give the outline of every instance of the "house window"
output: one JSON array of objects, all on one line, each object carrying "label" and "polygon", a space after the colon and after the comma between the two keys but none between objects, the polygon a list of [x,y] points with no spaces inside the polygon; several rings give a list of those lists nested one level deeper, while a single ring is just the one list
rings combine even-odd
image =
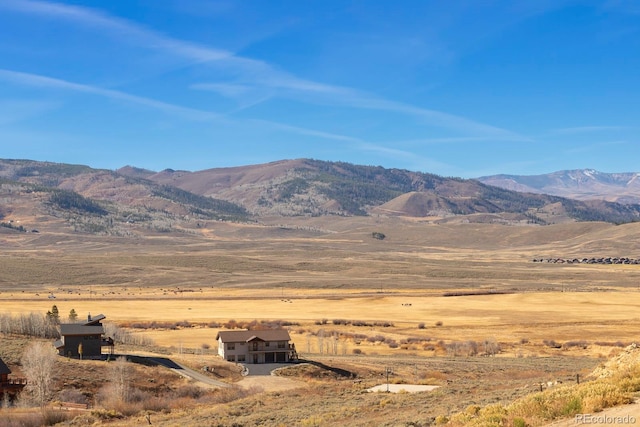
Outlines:
[{"label": "house window", "polygon": [[285,346],[286,342],[278,342],[278,348],[285,348]]},{"label": "house window", "polygon": [[227,361],[231,362],[235,362],[235,356],[233,355],[228,355],[227,357]]},{"label": "house window", "polygon": [[253,351],[257,351],[258,349],[258,343],[256,342],[251,343],[253,344]]},{"label": "house window", "polygon": [[245,355],[238,355],[237,357],[237,361],[240,362],[245,362]]},{"label": "house window", "polygon": [[227,350],[235,350],[235,343],[228,343],[227,346]]},{"label": "house window", "polygon": [[269,347],[270,346],[270,342],[265,342],[265,347]]}]

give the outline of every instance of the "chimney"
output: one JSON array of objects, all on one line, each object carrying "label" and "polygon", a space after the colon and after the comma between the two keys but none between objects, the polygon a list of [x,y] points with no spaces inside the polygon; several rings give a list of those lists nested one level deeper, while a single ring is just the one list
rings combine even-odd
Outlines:
[{"label": "chimney", "polygon": [[92,320],[91,315],[89,312],[88,317],[88,321],[90,322]]}]

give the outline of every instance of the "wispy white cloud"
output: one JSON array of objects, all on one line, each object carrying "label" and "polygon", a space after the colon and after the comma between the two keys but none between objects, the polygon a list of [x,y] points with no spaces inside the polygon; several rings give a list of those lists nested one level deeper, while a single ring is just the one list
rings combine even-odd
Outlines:
[{"label": "wispy white cloud", "polygon": [[627,130],[632,128],[626,126],[584,126],[580,127],[572,127],[556,129],[550,131],[554,134],[574,134],[587,133],[609,131],[614,131]]},{"label": "wispy white cloud", "polygon": [[617,146],[625,145],[629,144],[629,141],[623,140],[614,140],[612,141],[608,141],[586,144],[581,144],[578,146],[570,148],[565,151],[566,154],[575,154],[593,152],[593,151],[606,149]]},{"label": "wispy white cloud", "polygon": [[203,46],[169,37],[151,30],[142,27],[129,21],[106,14],[98,10],[79,6],[75,6],[51,2],[26,0],[5,0],[0,2],[0,9],[9,10],[34,15],[39,15],[47,18],[67,21],[93,29],[107,30],[111,36],[119,38],[126,42],[158,50],[169,51],[175,54],[197,62],[204,62],[218,60],[234,56],[230,52]]},{"label": "wispy white cloud", "polygon": [[357,145],[360,150],[366,151],[373,152],[387,156],[391,156],[395,158],[401,158],[407,160],[412,160],[416,158],[416,154],[413,152],[398,149],[376,144],[362,142]]},{"label": "wispy white cloud", "polygon": [[145,106],[146,107],[172,114],[176,114],[189,119],[205,121],[210,120],[221,120],[225,118],[218,114],[211,112],[176,105],[152,99],[133,95],[120,91],[71,82],[64,80],[40,75],[9,70],[4,69],[0,69],[0,79],[2,80],[27,86],[70,91],[96,95],[107,98]]},{"label": "wispy white cloud", "polygon": [[200,90],[205,90],[215,92],[220,94],[226,97],[232,98],[236,98],[247,94],[253,90],[251,86],[242,84],[224,83],[210,83],[206,84],[195,84],[190,86],[190,88]]},{"label": "wispy white cloud", "polygon": [[[0,0],[0,8],[70,22],[90,28],[102,30],[126,43],[144,47],[184,58],[193,63],[206,63],[210,66],[217,67],[231,74],[231,82],[200,83],[192,88],[212,90],[231,96],[246,96],[236,90],[234,95],[230,89],[234,86],[238,89],[242,87],[260,89],[255,97],[259,102],[263,102],[273,96],[293,97],[310,102],[327,103],[361,109],[385,111],[411,116],[430,126],[440,127],[463,133],[508,138],[517,141],[527,139],[514,132],[441,111],[422,108],[381,98],[377,96],[350,88],[326,84],[300,78],[263,61],[240,56],[225,50],[217,49],[170,37],[126,20],[112,16],[95,9],[43,1],[25,0]],[[243,105],[255,105],[256,101],[248,101],[244,98]],[[264,88],[276,90],[266,94]]]},{"label": "wispy white cloud", "polygon": [[243,122],[251,124],[256,124],[268,127],[276,130],[280,130],[298,134],[334,140],[349,142],[360,142],[360,139],[343,135],[306,128],[270,121],[259,119],[245,119]]},{"label": "wispy white cloud", "polygon": [[0,99],[0,125],[6,125],[22,121],[32,117],[37,116],[45,112],[50,111],[58,107],[59,103],[51,101],[39,100]]},{"label": "wispy white cloud", "polygon": [[349,142],[359,142],[359,139],[347,136],[265,120],[255,119],[232,120],[216,113],[176,105],[148,98],[132,95],[124,92],[87,85],[39,75],[8,70],[0,69],[0,80],[3,80],[28,86],[71,91],[96,95],[112,99],[140,105],[161,111],[170,114],[177,114],[184,118],[201,121],[209,121],[214,120],[245,125],[250,124],[297,134],[317,137],[325,139],[337,140]]}]

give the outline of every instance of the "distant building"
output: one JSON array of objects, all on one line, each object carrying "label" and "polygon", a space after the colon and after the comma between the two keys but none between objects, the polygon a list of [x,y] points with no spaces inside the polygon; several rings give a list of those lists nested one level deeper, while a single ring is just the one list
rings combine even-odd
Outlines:
[{"label": "distant building", "polygon": [[288,362],[297,359],[295,345],[290,343],[290,337],[288,331],[280,329],[281,330],[244,330],[220,331],[215,339],[218,341],[218,354],[227,361],[233,362],[253,364],[274,363]]},{"label": "distant building", "polygon": [[59,355],[76,358],[88,358],[93,359],[102,357],[102,347],[109,347],[109,353],[113,355],[114,345],[113,339],[103,337],[104,333],[104,328],[101,322],[106,317],[101,314],[92,318],[90,314],[85,323],[66,323],[60,324],[60,334],[61,338],[54,343]]},{"label": "distant building", "polygon": [[16,399],[16,395],[25,387],[26,383],[25,379],[17,378],[9,378],[11,371],[2,359],[0,359],[0,398],[6,394],[10,402]]}]

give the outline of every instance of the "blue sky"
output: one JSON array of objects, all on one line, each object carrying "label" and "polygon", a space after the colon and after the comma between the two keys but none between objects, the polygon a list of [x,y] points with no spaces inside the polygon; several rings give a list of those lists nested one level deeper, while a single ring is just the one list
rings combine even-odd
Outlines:
[{"label": "blue sky", "polygon": [[634,0],[588,1],[542,0],[447,1],[433,0],[374,1],[362,0],[287,1],[165,0],[60,1],[0,0],[0,157],[55,161],[115,169],[128,164],[153,170],[169,168],[191,170],[261,163],[283,159],[310,158],[415,170],[447,176],[470,177],[502,173],[531,175],[566,169],[592,168],[605,172],[640,171],[640,3]]}]

